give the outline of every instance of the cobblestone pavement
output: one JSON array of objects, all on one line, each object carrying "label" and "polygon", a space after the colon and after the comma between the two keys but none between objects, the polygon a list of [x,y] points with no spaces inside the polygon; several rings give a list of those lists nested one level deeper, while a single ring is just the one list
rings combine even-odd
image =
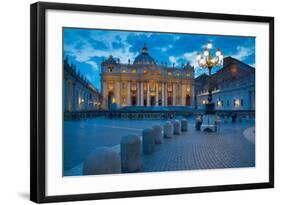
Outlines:
[{"label": "cobblestone pavement", "polygon": [[[142,155],[143,172],[162,171],[204,169],[224,168],[245,167],[250,167],[255,166],[255,145],[246,139],[243,135],[243,131],[249,127],[254,126],[254,123],[235,123],[221,124],[220,132],[216,133],[210,133],[194,130],[194,121],[189,119],[189,131],[170,139],[164,139],[163,143],[159,145],[155,145],[155,152],[151,155]],[[122,137],[126,134],[136,134],[140,136],[143,128],[146,128],[158,123],[163,124],[165,120],[139,120],[109,120],[96,118],[91,120],[71,122],[64,122],[64,175],[81,175],[82,163],[86,157],[94,148],[102,146],[114,146],[119,144]]]},{"label": "cobblestone pavement", "polygon": [[255,166],[255,145],[247,140],[243,135],[243,130],[247,128],[249,125],[245,123],[241,124],[237,123],[238,124],[222,124],[220,132],[216,133],[210,133],[199,131],[195,131],[191,126],[188,132],[174,137],[174,139],[164,139],[164,143],[161,145],[156,145],[155,153],[152,155],[143,155],[143,172],[166,171],[186,170],[203,169],[228,168],[249,167]]}]

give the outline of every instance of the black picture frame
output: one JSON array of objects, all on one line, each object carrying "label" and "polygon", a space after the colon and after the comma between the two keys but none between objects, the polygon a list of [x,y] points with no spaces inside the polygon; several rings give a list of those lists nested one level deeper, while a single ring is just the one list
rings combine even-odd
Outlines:
[{"label": "black picture frame", "polygon": [[[30,10],[30,102],[30,187],[30,199],[35,202],[39,203],[84,200],[91,200],[115,198],[132,197],[163,195],[221,191],[269,188],[274,188],[274,18],[261,16],[237,15],[210,13],[164,10],[137,8],[115,7],[91,5],[56,3],[39,2],[31,5]],[[46,9],[74,11],[98,12],[105,13],[115,13],[173,17],[202,19],[228,20],[254,22],[261,22],[269,24],[269,106],[269,122],[264,122],[269,124],[269,181],[261,183],[237,184],[214,186],[209,186],[186,188],[176,188],[152,190],[129,191],[119,192],[96,193],[82,194],[51,196],[46,196],[45,183],[46,169],[45,165],[46,135],[45,119],[46,113],[46,97],[45,86],[46,81],[45,76],[46,72],[45,63],[45,52],[46,47],[45,42],[46,35],[45,31],[46,19]]]}]

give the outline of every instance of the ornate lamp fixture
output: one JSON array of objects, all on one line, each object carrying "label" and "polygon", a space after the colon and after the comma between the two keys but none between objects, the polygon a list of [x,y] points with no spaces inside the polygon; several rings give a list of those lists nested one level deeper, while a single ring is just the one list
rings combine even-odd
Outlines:
[{"label": "ornate lamp fixture", "polygon": [[199,53],[198,51],[196,58],[197,61],[199,66],[203,68],[207,68],[209,72],[208,92],[208,103],[206,103],[206,113],[212,113],[214,110],[214,104],[212,101],[212,97],[211,78],[211,72],[213,67],[215,66],[219,66],[223,65],[223,55],[220,49],[217,49],[215,55],[212,55],[211,51],[212,47],[213,47],[211,42],[209,41],[206,47],[203,52],[204,53]]},{"label": "ornate lamp fixture", "polygon": [[214,56],[211,53],[212,45],[213,44],[209,41],[206,48],[205,49],[202,55],[198,51],[196,59],[198,63],[199,66],[203,68],[208,68],[209,70],[213,68],[215,66],[221,66],[223,63],[223,55],[220,49],[217,49],[217,50]]}]

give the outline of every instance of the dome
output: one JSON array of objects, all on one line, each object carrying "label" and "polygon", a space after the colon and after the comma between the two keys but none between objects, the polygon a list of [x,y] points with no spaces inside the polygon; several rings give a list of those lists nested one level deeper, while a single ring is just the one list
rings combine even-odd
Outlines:
[{"label": "dome", "polygon": [[143,48],[142,47],[142,52],[135,58],[133,64],[155,64],[155,62],[153,58],[148,54],[148,50],[145,44]]}]

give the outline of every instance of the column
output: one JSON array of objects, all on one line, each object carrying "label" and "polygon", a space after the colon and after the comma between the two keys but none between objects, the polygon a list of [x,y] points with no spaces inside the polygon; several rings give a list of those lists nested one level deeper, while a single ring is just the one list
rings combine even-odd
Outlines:
[{"label": "column", "polygon": [[149,82],[147,82],[147,106],[150,106],[150,93]]},{"label": "column", "polygon": [[128,81],[127,86],[127,105],[130,106],[131,104],[131,83],[132,82]]},{"label": "column", "polygon": [[68,109],[68,83],[66,79],[64,79],[64,98],[63,96],[64,102],[64,111],[67,111]]},{"label": "column", "polygon": [[143,100],[144,102],[143,97],[143,81],[141,81],[141,99],[140,97],[141,102],[140,105],[143,106]]},{"label": "column", "polygon": [[161,98],[162,102],[162,106],[163,106],[165,105],[164,98],[165,100],[164,95],[164,91],[165,93],[164,88],[165,90],[164,86],[164,82],[162,82],[162,100]]},{"label": "column", "polygon": [[116,87],[115,86],[115,91],[116,105],[118,109],[120,106],[120,81],[116,81],[115,83]]},{"label": "column", "polygon": [[176,84],[174,83],[172,84],[173,88],[173,106],[177,105],[176,104]]},{"label": "column", "polygon": [[76,89],[76,85],[77,84],[73,83],[73,89],[72,94],[73,92],[72,99],[72,106],[73,104],[71,111],[76,111],[77,103],[76,105],[77,99],[76,101],[77,97]]},{"label": "column", "polygon": [[67,109],[68,111],[72,111],[73,105],[73,88],[72,81],[68,81],[67,84],[68,85],[67,90],[67,100],[66,98],[67,102]]},{"label": "column", "polygon": [[156,84],[156,96],[155,97],[156,101],[155,106],[158,106],[158,99],[159,101],[158,96],[158,82],[156,80],[155,84],[156,82],[155,86]]},{"label": "column", "polygon": [[137,104],[139,107],[140,103],[140,90],[139,81],[136,82],[137,90]]},{"label": "column", "polygon": [[102,105],[103,109],[107,109],[107,85],[106,81],[103,81],[102,84]]},{"label": "column", "polygon": [[185,106],[185,102],[186,92],[186,88],[187,90],[186,84],[181,84],[181,105],[184,106]]},{"label": "column", "polygon": [[190,87],[191,91],[190,95],[191,99],[191,106],[194,107],[195,107],[195,90],[194,85],[191,85],[191,89]]},{"label": "column", "polygon": [[168,95],[167,97],[168,92],[167,94],[168,87],[167,82],[165,82],[164,87],[165,87],[164,92],[165,92],[164,101],[164,105],[167,106],[168,102],[167,104],[167,99]]}]

